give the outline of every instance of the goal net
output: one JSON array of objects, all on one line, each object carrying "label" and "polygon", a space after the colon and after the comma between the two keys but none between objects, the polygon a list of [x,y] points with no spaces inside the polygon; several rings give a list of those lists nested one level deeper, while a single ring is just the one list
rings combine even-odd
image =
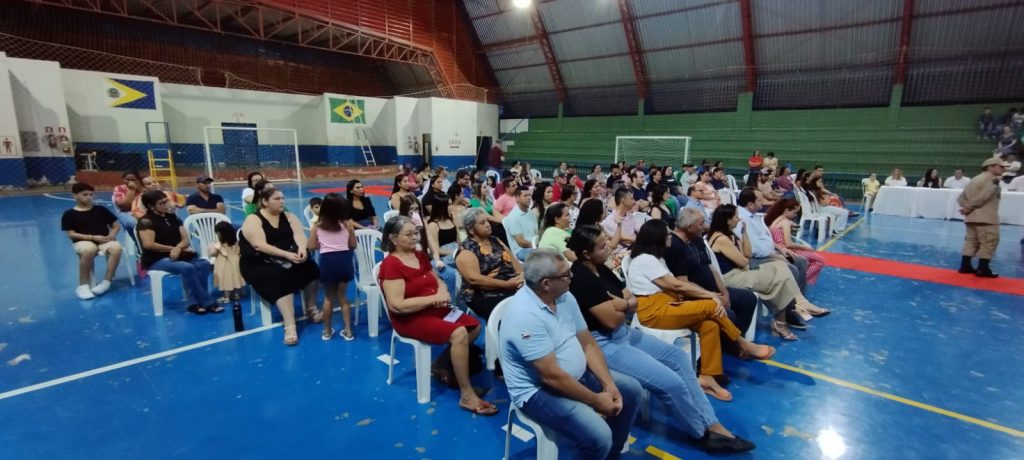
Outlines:
[{"label": "goal net", "polygon": [[204,128],[205,156],[206,173],[219,184],[233,183],[244,184],[250,172],[260,172],[266,180],[277,182],[284,181],[296,182],[301,186],[302,179],[298,153],[297,132],[293,129],[283,129],[248,127],[209,126]]},{"label": "goal net", "polygon": [[690,162],[689,152],[691,137],[683,136],[616,136],[615,147],[615,162],[625,161],[627,165],[631,165],[642,159],[649,165],[665,166],[670,165],[678,169],[680,165]]}]

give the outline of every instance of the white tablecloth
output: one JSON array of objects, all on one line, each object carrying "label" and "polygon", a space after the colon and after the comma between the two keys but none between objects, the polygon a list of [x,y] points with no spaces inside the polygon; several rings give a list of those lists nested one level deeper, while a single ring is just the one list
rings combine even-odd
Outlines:
[{"label": "white tablecloth", "polygon": [[[914,187],[904,187],[882,186],[875,198],[873,205],[874,213],[880,214],[941,219],[962,219],[957,202],[961,190],[955,189],[937,189]],[[999,213],[1001,223],[1017,225],[1024,225],[1024,193],[1018,192],[1008,192],[1004,190],[1001,194],[1001,199]]]}]

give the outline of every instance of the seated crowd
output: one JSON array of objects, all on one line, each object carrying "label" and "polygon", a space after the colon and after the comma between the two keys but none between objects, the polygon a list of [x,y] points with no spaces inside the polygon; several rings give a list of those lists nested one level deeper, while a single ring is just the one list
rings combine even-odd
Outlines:
[{"label": "seated crowd", "polygon": [[[333,193],[309,203],[314,214],[308,236],[299,218],[285,207],[284,194],[258,172],[250,174],[242,196],[247,215],[238,231],[227,222],[217,226],[218,241],[209,250],[220,300],[206,289],[212,265],[191,246],[191,238],[174,212],[179,204],[190,213],[224,212],[223,198],[210,192],[210,177],[197,177],[196,193],[181,202],[138,174],[128,174],[114,201],[119,213],[131,213],[135,199],[144,211],[136,222],[92,204],[92,186],[75,184],[76,206],[61,221],[81,258],[79,297],[86,298],[106,292],[121,250],[115,235],[130,222],[136,229],[143,267],[182,275],[192,313],[221,312],[223,302],[237,302],[244,284],[281,311],[286,346],[298,344],[293,293],[301,291],[307,320],[323,323],[322,339],[331,340],[333,308],[341,307],[344,340],[354,340],[346,289],[354,277],[355,231],[381,228],[383,257],[377,277],[389,318],[397,334],[431,344],[449,346],[432,368],[434,376],[460,392],[460,407],[477,415],[495,415],[500,409],[478,396],[470,380],[480,359],[474,343],[483,332],[480,325],[506,300],[499,337],[500,365],[514,405],[553,431],[584,458],[616,458],[637,414],[642,389],[661,402],[673,423],[708,452],[739,452],[755,448],[721,424],[707,398],[732,401],[723,353],[742,359],[770,359],[776,348],[746,340],[745,332],[755,327],[759,302],[771,313],[770,333],[787,341],[799,339],[793,330],[805,330],[808,321],[829,314],[804,296],[808,285],[814,285],[825,263],[812,248],[792,238],[794,220],[804,205],[834,214],[839,232],[850,215],[841,199],[822,185],[823,168],[798,172],[794,181],[770,151],[766,159],[757,152],[751,160],[747,186],[737,190],[722,166],[684,164],[677,173],[669,167],[611,164],[607,175],[596,164],[584,181],[569,164],[558,167],[553,183],[542,181],[522,162],[504,172],[504,179],[460,170],[451,184],[444,168],[406,169],[396,177],[389,205],[395,215],[382,223],[359,181],[349,181],[345,194]],[[655,338],[649,330],[688,330],[697,337],[701,359],[697,370],[678,347]],[[92,259],[101,252],[109,256],[107,277],[91,287]],[[321,310],[316,303],[321,285],[327,298]]]}]

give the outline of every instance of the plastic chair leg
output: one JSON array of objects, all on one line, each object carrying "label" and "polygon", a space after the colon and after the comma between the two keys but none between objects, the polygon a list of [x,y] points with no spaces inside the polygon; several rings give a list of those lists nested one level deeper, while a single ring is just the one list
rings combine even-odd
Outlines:
[{"label": "plastic chair leg", "polygon": [[498,347],[497,338],[492,336],[492,334],[487,334],[485,329],[485,363],[487,370],[494,371],[496,367],[496,363],[498,359]]},{"label": "plastic chair leg", "polygon": [[264,326],[272,324],[272,310],[273,306],[265,300],[260,299],[261,313],[261,322]]},{"label": "plastic chair leg", "polygon": [[152,305],[153,303],[154,316],[163,316],[163,279],[166,273],[158,272],[153,272],[149,272],[151,283]]},{"label": "plastic chair leg", "polygon": [[395,353],[396,343],[397,337],[395,333],[393,333],[390,342],[390,352],[388,366],[388,375],[386,383],[390,386],[393,382],[393,373]]},{"label": "plastic chair leg", "polygon": [[417,398],[418,403],[422,404],[426,404],[430,402],[430,396],[431,378],[430,374],[431,360],[431,349],[429,345],[423,344],[414,345],[416,376]]},{"label": "plastic chair leg", "polygon": [[367,309],[368,331],[370,337],[377,337],[379,333],[379,323],[381,306],[380,303],[380,293],[377,289],[372,289],[367,292]]},{"label": "plastic chair leg", "polygon": [[[644,422],[649,422],[650,418],[650,392],[643,388],[640,410],[641,410],[641,417]],[[627,441],[627,447],[628,445],[628,439]]]}]

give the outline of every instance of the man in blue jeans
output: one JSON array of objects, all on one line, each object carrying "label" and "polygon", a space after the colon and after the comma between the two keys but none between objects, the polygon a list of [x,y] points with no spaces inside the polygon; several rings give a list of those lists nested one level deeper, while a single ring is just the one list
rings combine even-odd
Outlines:
[{"label": "man in blue jeans", "polygon": [[574,297],[568,292],[572,275],[569,264],[562,255],[550,250],[535,250],[528,256],[524,265],[525,286],[514,295],[503,316],[499,331],[499,350],[506,383],[513,402],[527,416],[558,435],[557,441],[563,446],[572,448],[572,458],[587,459],[617,459],[627,439],[640,404],[642,388],[636,379],[609,370],[602,352],[589,331]]}]

